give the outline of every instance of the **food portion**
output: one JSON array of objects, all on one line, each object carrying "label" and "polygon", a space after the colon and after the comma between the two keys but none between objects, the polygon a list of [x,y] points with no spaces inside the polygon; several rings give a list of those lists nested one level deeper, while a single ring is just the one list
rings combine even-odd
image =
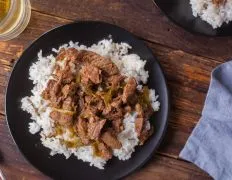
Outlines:
[{"label": "food portion", "polygon": [[203,20],[210,24],[214,29],[217,28],[221,27],[223,23],[230,23],[228,22],[232,21],[232,17],[231,12],[232,14],[232,0],[190,0],[190,3],[192,7],[193,14],[195,17],[199,17],[198,16]]},{"label": "food portion", "polygon": [[42,144],[51,150],[51,155],[62,154],[67,158],[72,154],[98,168],[103,169],[106,162],[114,156],[121,160],[126,160],[130,158],[136,145],[143,145],[153,132],[153,126],[150,124],[149,119],[153,113],[159,109],[159,104],[155,91],[142,84],[147,82],[148,76],[148,72],[144,70],[146,61],[141,60],[139,56],[135,54],[127,54],[130,47],[127,43],[113,43],[112,40],[103,40],[89,47],[70,42],[69,45],[64,45],[57,50],[53,49],[57,54],[55,57],[52,55],[46,57],[42,57],[42,52],[39,53],[38,61],[31,66],[29,75],[35,86],[32,90],[33,95],[22,98],[22,109],[30,113],[33,121],[29,123],[29,131],[33,134],[40,132],[41,140]]}]

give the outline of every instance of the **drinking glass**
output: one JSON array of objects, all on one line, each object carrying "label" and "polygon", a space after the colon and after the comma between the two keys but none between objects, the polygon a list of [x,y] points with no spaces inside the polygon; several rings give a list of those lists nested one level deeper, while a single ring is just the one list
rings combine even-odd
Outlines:
[{"label": "drinking glass", "polygon": [[6,41],[14,38],[21,34],[28,24],[30,19],[31,13],[31,9],[30,0],[0,0],[0,41]]}]

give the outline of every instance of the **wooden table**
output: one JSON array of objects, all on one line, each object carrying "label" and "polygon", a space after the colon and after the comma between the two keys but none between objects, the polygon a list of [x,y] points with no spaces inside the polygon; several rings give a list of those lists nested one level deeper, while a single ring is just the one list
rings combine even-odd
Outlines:
[{"label": "wooden table", "polygon": [[26,30],[16,39],[6,42],[0,42],[0,166],[9,180],[44,179],[50,179],[44,175],[30,165],[22,156],[19,152],[10,135],[5,118],[4,107],[4,103],[5,89],[10,72],[14,63],[28,45],[42,34],[47,31],[55,27],[78,20],[98,20],[108,22],[123,27],[136,35],[150,47],[160,62],[165,72],[170,90],[171,96],[171,112],[167,132],[164,140],[157,152],[147,164],[141,169],[126,178],[130,179],[143,180],[148,179],[181,180],[190,179],[194,180],[211,179],[207,174],[192,164],[179,159],[178,155],[199,119],[201,114],[210,79],[210,72],[218,65],[229,59],[232,53],[232,38],[218,38],[198,36],[189,33],[173,24],[170,20],[166,18],[160,10],[153,4],[152,0],[70,0],[31,0],[32,6],[32,14],[30,23]]}]

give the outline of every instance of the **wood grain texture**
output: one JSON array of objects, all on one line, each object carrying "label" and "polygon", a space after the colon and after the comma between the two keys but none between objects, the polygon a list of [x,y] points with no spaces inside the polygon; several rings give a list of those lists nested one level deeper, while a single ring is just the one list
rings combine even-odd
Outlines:
[{"label": "wood grain texture", "polygon": [[147,40],[177,49],[180,49],[186,52],[211,58],[221,60],[223,60],[231,57],[230,50],[232,46],[232,37],[227,37],[217,38],[194,35],[177,26],[164,16],[162,12],[156,7],[152,0],[128,0],[124,1],[120,0],[87,0],[81,1],[75,0],[31,0],[32,5],[34,10],[71,20],[99,20],[115,24],[125,28],[138,36]]},{"label": "wood grain texture", "polygon": [[[211,179],[208,175],[190,163],[178,159],[178,155],[196,124],[199,120],[209,84],[210,76],[210,71],[224,61],[225,57],[230,57],[229,48],[219,48],[219,44],[231,45],[230,39],[224,39],[209,38],[194,36],[175,26],[166,19],[159,10],[154,7],[151,1],[146,0],[142,3],[139,1],[102,1],[98,0],[90,1],[72,1],[52,0],[48,1],[42,0],[32,0],[32,17],[28,28],[16,39],[6,42],[0,42],[0,146],[0,166],[4,171],[9,179],[49,179],[28,164],[18,151],[8,131],[4,115],[4,103],[5,89],[10,72],[14,63],[28,45],[46,31],[63,24],[82,19],[100,20],[112,23],[124,27],[139,36],[151,49],[160,62],[166,75],[171,94],[172,101],[170,118],[168,128],[164,140],[155,156],[140,170],[127,177],[127,179],[192,179]],[[99,13],[95,7],[99,7],[105,13]],[[216,47],[206,42],[207,41],[217,44]],[[209,44],[208,48],[204,43]],[[188,41],[192,41],[191,45]]]}]

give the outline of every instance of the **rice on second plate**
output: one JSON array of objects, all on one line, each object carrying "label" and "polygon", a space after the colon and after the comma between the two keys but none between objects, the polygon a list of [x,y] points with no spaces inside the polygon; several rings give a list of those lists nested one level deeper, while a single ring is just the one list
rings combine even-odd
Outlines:
[{"label": "rice on second plate", "polygon": [[[31,118],[33,121],[29,122],[29,132],[32,134],[40,133],[42,144],[51,150],[50,155],[61,154],[68,158],[73,154],[79,159],[103,170],[106,162],[103,158],[95,156],[93,150],[92,146],[84,146],[76,148],[69,148],[60,142],[60,140],[71,140],[76,137],[70,136],[68,131],[54,137],[49,137],[53,130],[54,124],[49,115],[51,111],[47,101],[42,98],[41,94],[46,87],[48,82],[51,78],[57,62],[55,58],[52,54],[45,57],[42,56],[42,49],[38,54],[38,61],[32,64],[29,71],[29,79],[33,81],[34,87],[31,96],[26,96],[21,100],[22,104],[21,109],[31,114]],[[146,62],[145,60],[141,60],[139,56],[135,54],[129,54],[128,52],[132,47],[126,43],[115,43],[110,39],[105,39],[89,47],[84,46],[86,45],[79,45],[79,43],[70,42],[61,46],[57,49],[54,48],[51,50],[57,53],[63,48],[75,48],[78,50],[88,50],[99,54],[104,57],[110,58],[117,66],[121,74],[127,77],[134,77],[138,84],[137,89],[140,90],[142,85],[146,83],[149,77],[148,72],[144,68]],[[118,134],[118,139],[122,145],[122,148],[113,150],[113,155],[117,157],[120,160],[126,160],[130,158],[139,142],[137,134],[135,130],[135,121],[137,114],[136,112],[125,115],[123,122],[124,130]],[[157,102],[158,97],[155,93],[155,90],[150,90],[149,96],[151,105],[154,111],[158,111],[160,104],[158,100]],[[149,121],[147,121],[146,128],[150,129],[151,127]]]},{"label": "rice on second plate", "polygon": [[203,20],[210,24],[213,28],[217,28],[221,26],[222,26],[223,23],[230,23],[228,22],[232,21],[232,0],[190,0],[190,3],[192,7],[193,14],[195,17],[199,16]]}]

